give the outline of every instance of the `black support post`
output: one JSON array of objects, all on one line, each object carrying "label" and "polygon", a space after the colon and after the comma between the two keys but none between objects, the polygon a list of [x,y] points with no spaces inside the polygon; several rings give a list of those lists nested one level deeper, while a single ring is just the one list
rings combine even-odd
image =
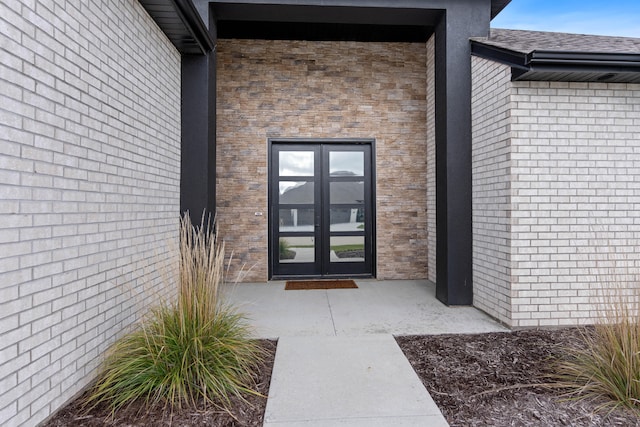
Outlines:
[{"label": "black support post", "polygon": [[436,103],[435,107],[436,133],[436,273],[437,277],[436,296],[442,302],[448,305],[471,305],[473,301],[472,256],[472,228],[471,95],[471,76],[470,37],[487,35],[490,17],[490,1],[452,3],[436,26],[436,71]]},{"label": "black support post", "polygon": [[[181,212],[189,211],[193,223],[200,223],[203,212],[214,215],[216,206],[216,142],[216,48],[205,55],[182,55],[182,87],[181,146]],[[215,26],[210,26],[211,31],[215,32]]]}]

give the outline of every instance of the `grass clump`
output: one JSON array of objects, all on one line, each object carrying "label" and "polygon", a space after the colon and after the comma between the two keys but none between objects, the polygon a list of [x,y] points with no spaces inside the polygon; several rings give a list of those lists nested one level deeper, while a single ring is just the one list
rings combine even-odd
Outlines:
[{"label": "grass clump", "polygon": [[609,296],[601,321],[593,327],[583,329],[580,345],[568,348],[556,367],[556,377],[560,386],[568,390],[568,395],[575,398],[605,399],[599,409],[614,409],[622,406],[640,411],[640,305],[638,299],[640,292],[636,291],[635,297],[623,296],[618,294]]},{"label": "grass clump", "polygon": [[296,255],[296,252],[292,250],[290,244],[284,239],[280,239],[279,244],[279,259],[282,260],[294,259]]},{"label": "grass clump", "polygon": [[279,241],[279,250],[280,258],[282,259],[290,250],[290,246],[288,242],[284,239],[281,238]]},{"label": "grass clump", "polygon": [[224,282],[224,244],[219,240],[215,226],[203,218],[199,227],[192,226],[189,216],[185,214],[180,223],[179,269],[177,281],[177,300],[172,303],[163,303],[151,311],[138,329],[120,339],[111,347],[103,364],[98,381],[89,397],[88,403],[93,406],[105,402],[115,411],[135,401],[143,401],[147,407],[157,404],[179,407],[201,403],[227,408],[231,397],[253,392],[253,373],[261,362],[261,351],[257,342],[249,338],[250,330],[244,316],[222,300],[221,289]]}]

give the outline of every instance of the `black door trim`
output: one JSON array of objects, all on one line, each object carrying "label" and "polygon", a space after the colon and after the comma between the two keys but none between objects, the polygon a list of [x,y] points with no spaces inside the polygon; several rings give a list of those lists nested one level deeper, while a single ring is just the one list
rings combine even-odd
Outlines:
[{"label": "black door trim", "polygon": [[[268,138],[268,208],[268,272],[270,280],[318,277],[327,278],[338,277],[359,277],[370,278],[376,276],[376,194],[375,143],[375,139],[369,138]],[[364,190],[370,197],[369,205],[371,212],[365,217],[366,229],[370,230],[369,234],[370,242],[367,246],[369,256],[368,269],[371,273],[350,273],[346,270],[328,274],[318,271],[313,275],[303,274],[274,274],[275,265],[278,261],[275,256],[276,233],[271,219],[275,220],[273,188],[275,176],[273,169],[273,148],[275,144],[280,145],[303,146],[307,144],[318,147],[325,145],[368,145],[370,149],[370,158],[368,162],[369,172],[364,173],[370,177],[369,187]],[[323,211],[321,216],[323,221],[326,215]],[[324,210],[328,210],[328,204],[322,203],[327,206]]]}]

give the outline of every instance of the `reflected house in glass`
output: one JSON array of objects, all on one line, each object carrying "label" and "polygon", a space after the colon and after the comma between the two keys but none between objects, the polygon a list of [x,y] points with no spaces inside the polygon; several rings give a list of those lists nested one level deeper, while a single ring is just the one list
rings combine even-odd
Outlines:
[{"label": "reflected house in glass", "polygon": [[[330,196],[332,204],[346,204],[363,203],[364,199],[364,182],[338,182],[333,183]],[[364,217],[364,213],[362,208],[335,208],[331,210],[330,220],[330,224],[339,227],[346,229],[350,227],[356,228],[363,225]],[[280,196],[280,203],[285,204],[313,204],[314,184],[309,181],[299,185],[286,188]],[[280,227],[295,227],[314,226],[315,222],[313,211],[306,209],[290,209],[289,215],[280,213]],[[331,176],[357,176],[352,172],[340,171],[331,172]]]}]

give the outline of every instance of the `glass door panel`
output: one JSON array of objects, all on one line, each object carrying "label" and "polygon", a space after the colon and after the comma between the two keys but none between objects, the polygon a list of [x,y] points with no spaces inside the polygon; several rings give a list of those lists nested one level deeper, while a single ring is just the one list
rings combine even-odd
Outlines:
[{"label": "glass door panel", "polygon": [[359,232],[364,232],[365,226],[364,219],[365,219],[363,207],[330,207],[330,232],[355,232],[359,234]]},{"label": "glass door panel", "polygon": [[315,241],[314,237],[280,237],[278,250],[280,263],[315,263]]},{"label": "glass door panel", "polygon": [[315,153],[312,151],[279,151],[279,164],[278,166],[279,176],[283,177],[296,176],[315,176]]},{"label": "glass door panel", "polygon": [[329,155],[329,172],[330,176],[364,176],[364,153],[360,151],[332,151]]},{"label": "glass door panel", "polygon": [[361,263],[365,262],[365,236],[332,236],[330,239],[331,262],[356,262]]},{"label": "glass door panel", "polygon": [[365,184],[363,180],[355,181],[350,180],[348,181],[341,181],[331,180],[330,185],[330,204],[360,204],[364,203],[364,190]]},{"label": "glass door panel", "polygon": [[333,145],[326,148],[328,152],[324,157],[328,162],[328,186],[325,190],[329,194],[323,194],[325,205],[325,211],[329,221],[327,241],[328,262],[327,271],[331,274],[364,274],[372,272],[372,218],[368,217],[372,207],[371,166],[371,145]]},{"label": "glass door panel", "polygon": [[313,233],[315,224],[315,209],[312,208],[308,209],[299,209],[297,208],[285,209],[280,208],[279,211],[279,232],[306,232]]},{"label": "glass door panel", "polygon": [[315,200],[315,183],[312,181],[279,181],[279,204],[309,204],[313,205]]},{"label": "glass door panel", "polygon": [[320,246],[316,243],[320,242],[320,229],[316,226],[320,217],[319,205],[320,177],[320,147],[313,145],[278,145],[272,145],[271,203],[272,207],[270,218],[271,222],[272,270],[273,275],[317,275],[321,273],[321,257]]}]

